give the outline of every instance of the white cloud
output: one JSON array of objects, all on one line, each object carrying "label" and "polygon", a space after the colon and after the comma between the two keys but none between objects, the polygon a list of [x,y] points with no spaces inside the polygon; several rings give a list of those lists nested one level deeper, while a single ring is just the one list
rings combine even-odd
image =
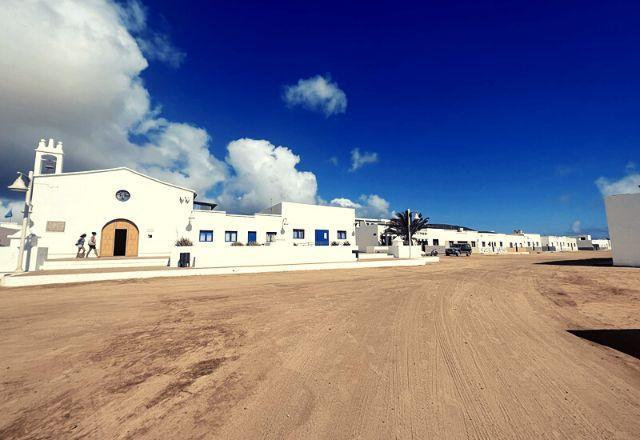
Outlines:
[{"label": "white cloud", "polygon": [[148,66],[147,58],[158,59],[175,64],[180,56],[166,37],[147,28],[144,8],[137,2],[129,3],[127,7],[118,6],[110,0],[76,1],[41,1],[6,0],[0,3],[0,127],[0,175],[12,175],[16,169],[29,169],[33,159],[33,149],[41,137],[52,137],[64,141],[66,154],[65,169],[69,171],[126,165],[157,177],[190,187],[203,194],[224,179],[225,165],[209,153],[207,146],[209,137],[205,130],[186,123],[167,121],[159,117],[159,109],[152,109],[149,91],[145,88],[140,75]]},{"label": "white cloud", "polygon": [[333,156],[328,159],[328,162],[334,166],[338,166],[339,162],[339,159],[335,156]]},{"label": "white cloud", "polygon": [[640,192],[640,174],[636,173],[634,174],[630,174],[618,180],[610,180],[604,177],[600,177],[595,182],[601,193],[604,196],[619,194],[636,193]]},{"label": "white cloud", "polygon": [[389,202],[377,195],[372,194],[370,195],[360,195],[359,202],[355,202],[347,198],[334,198],[328,203],[331,205],[352,208],[356,209],[356,215],[360,217],[375,218],[383,218],[389,216]]},{"label": "white cloud", "polygon": [[225,209],[248,213],[255,212],[282,201],[298,202],[315,204],[317,200],[317,184],[316,177],[312,172],[298,170],[297,166],[300,161],[300,157],[296,155],[288,148],[280,146],[275,146],[266,140],[240,139],[229,143],[227,161],[235,173],[225,183],[224,190],[219,199],[221,207]]},{"label": "white cloud", "polygon": [[135,38],[142,52],[150,59],[164,62],[175,68],[179,66],[185,58],[186,54],[174,46],[167,35],[156,31],[150,28],[147,24],[148,11],[146,7],[137,0],[129,0],[123,4],[117,3],[114,5],[120,16],[122,22]]},{"label": "white cloud", "polygon": [[582,230],[581,222],[580,220],[576,220],[572,223],[571,227],[571,231],[574,233],[580,233]]},{"label": "white cloud", "polygon": [[374,152],[365,152],[361,153],[359,149],[356,148],[351,151],[351,166],[350,171],[353,172],[364,166],[368,164],[372,164],[378,162],[378,154]]},{"label": "white cloud", "polygon": [[319,75],[306,79],[301,79],[294,85],[285,86],[283,95],[283,99],[288,106],[300,106],[309,110],[323,112],[327,117],[336,114],[342,113],[346,112],[347,102],[346,94],[339,88],[337,83],[333,82],[329,76],[324,77]]},{"label": "white cloud", "polygon": [[[161,60],[175,66],[185,56],[172,45],[167,37],[148,27],[146,10],[138,0],[124,4],[108,0],[46,1],[5,0],[0,2],[0,176],[11,182],[17,170],[26,171],[33,165],[33,151],[39,139],[52,137],[65,143],[65,171],[128,166],[155,177],[194,189],[202,196],[219,192],[221,204],[228,209],[252,212],[283,200],[318,203],[316,178],[313,173],[296,169],[301,159],[288,148],[275,146],[265,140],[240,139],[229,144],[226,164],[209,152],[210,135],[205,129],[185,122],[167,120],[161,116],[161,107],[153,101],[141,78],[151,59]],[[320,76],[300,81],[286,91],[292,105],[301,105],[322,111],[329,115],[344,112],[347,104],[345,93],[327,77]],[[360,201],[363,210],[377,209],[378,200]],[[22,208],[14,208],[14,215],[18,215]]]}]

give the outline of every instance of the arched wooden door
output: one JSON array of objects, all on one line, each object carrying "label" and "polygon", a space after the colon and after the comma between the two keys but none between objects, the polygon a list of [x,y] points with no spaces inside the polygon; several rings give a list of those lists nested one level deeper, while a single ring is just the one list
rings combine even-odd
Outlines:
[{"label": "arched wooden door", "polygon": [[139,232],[137,226],[131,221],[124,219],[116,219],[107,223],[102,230],[100,240],[100,256],[106,257],[119,256],[134,257],[138,255],[138,248]]}]

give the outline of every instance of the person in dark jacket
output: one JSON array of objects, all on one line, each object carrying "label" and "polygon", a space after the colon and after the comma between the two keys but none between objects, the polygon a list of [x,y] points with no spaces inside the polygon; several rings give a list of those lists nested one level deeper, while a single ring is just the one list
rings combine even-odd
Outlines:
[{"label": "person in dark jacket", "polygon": [[82,234],[76,243],[77,251],[76,258],[83,258],[85,255],[85,246],[84,248],[86,234]]}]

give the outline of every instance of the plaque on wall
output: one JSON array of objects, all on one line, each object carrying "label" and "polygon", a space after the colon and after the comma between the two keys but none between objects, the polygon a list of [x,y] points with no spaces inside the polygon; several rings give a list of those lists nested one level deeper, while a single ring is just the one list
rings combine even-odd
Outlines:
[{"label": "plaque on wall", "polygon": [[65,230],[65,226],[66,222],[62,221],[47,221],[46,227],[46,231],[49,232],[64,232]]}]

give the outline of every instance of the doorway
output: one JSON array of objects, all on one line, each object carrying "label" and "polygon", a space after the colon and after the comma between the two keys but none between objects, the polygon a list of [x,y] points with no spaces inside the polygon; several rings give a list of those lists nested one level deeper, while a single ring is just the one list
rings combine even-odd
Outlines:
[{"label": "doorway", "polygon": [[327,230],[315,230],[315,245],[318,246],[328,246],[329,244],[329,231]]},{"label": "doorway", "polygon": [[103,228],[99,239],[101,257],[123,257],[134,257],[138,255],[138,244],[139,234],[137,226],[131,221],[124,219],[118,219],[108,222]]},{"label": "doorway", "polygon": [[113,256],[125,256],[126,254],[127,230],[128,229],[115,229],[115,234],[114,245]]}]

